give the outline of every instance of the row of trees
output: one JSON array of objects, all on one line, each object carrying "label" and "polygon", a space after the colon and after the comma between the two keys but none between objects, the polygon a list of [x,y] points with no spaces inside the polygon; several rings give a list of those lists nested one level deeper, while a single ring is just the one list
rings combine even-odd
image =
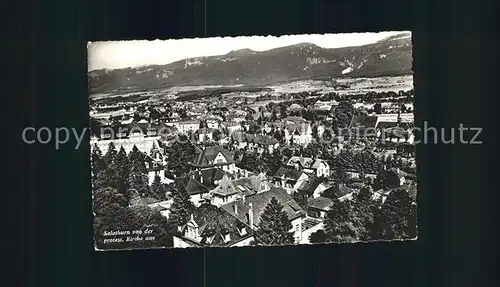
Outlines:
[{"label": "row of trees", "polygon": [[349,242],[383,240],[406,239],[416,238],[417,234],[417,214],[416,205],[404,189],[396,189],[389,194],[382,204],[382,199],[376,200],[371,199],[372,194],[369,188],[362,188],[353,200],[347,200],[343,201],[335,200],[331,210],[327,214],[325,220],[325,229],[312,234],[309,240],[313,243],[324,242]]},{"label": "row of trees", "polygon": [[[159,198],[164,197],[164,191],[158,175],[150,188],[148,184],[148,178],[143,154],[135,146],[128,156],[122,146],[119,153],[111,142],[104,157],[98,147],[94,146],[91,157],[92,167],[93,201],[95,242],[97,247],[102,249],[159,246],[171,246],[171,239],[166,230],[167,224],[166,220],[160,213],[144,205],[136,204],[142,197],[149,196]],[[153,229],[151,236],[156,239],[150,241],[118,242],[111,245],[105,244],[105,231],[127,231]]]},{"label": "row of trees", "polygon": [[[114,243],[110,248],[133,248],[157,246],[172,246],[172,234],[177,232],[177,227],[186,224],[194,208],[184,187],[178,183],[166,185],[161,183],[160,177],[156,175],[150,187],[148,185],[148,178],[145,163],[145,155],[134,146],[128,157],[122,146],[119,153],[111,142],[107,152],[104,156],[98,147],[94,146],[91,157],[92,165],[93,199],[95,216],[94,221],[95,241],[98,248],[109,249],[109,245],[104,244],[104,232],[118,230],[128,231],[150,229],[154,231],[152,235],[156,239],[149,241],[128,242]],[[194,146],[189,142],[182,143],[175,140],[165,154],[169,157],[168,165],[175,173],[182,174],[187,168],[187,161],[191,159],[194,151]],[[171,193],[173,201],[170,210],[169,221],[157,211],[141,203],[140,199],[144,197],[152,197],[163,201],[167,191]]]}]

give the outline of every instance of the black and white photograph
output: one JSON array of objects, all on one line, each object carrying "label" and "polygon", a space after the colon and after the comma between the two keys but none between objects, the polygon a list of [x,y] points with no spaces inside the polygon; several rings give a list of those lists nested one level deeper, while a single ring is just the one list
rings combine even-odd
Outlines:
[{"label": "black and white photograph", "polygon": [[162,40],[144,40],[89,42],[87,46],[90,117],[91,179],[94,222],[94,246],[96,250],[207,247],[279,246],[309,244],[332,244],[417,239],[417,192],[412,54],[412,35],[410,31],[360,33],[223,37]]}]

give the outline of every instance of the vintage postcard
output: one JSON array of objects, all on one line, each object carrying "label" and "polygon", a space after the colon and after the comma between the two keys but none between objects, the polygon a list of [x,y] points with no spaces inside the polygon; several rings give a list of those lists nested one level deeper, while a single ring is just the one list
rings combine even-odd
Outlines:
[{"label": "vintage postcard", "polygon": [[265,246],[417,239],[417,190],[413,106],[412,37],[409,31],[366,33],[236,37],[143,41],[88,42],[92,183],[95,249],[102,250],[162,248]]}]

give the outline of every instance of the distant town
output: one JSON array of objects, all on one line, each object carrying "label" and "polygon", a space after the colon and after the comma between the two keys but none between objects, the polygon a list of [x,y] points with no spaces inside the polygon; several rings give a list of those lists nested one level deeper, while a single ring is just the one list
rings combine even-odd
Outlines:
[{"label": "distant town", "polygon": [[[320,83],[321,88],[270,88],[246,91],[236,88],[218,88],[194,90],[175,94],[144,92],[126,96],[114,102],[112,97],[91,101],[91,154],[96,246],[99,249],[161,247],[180,247],[278,245],[408,239],[416,238],[416,170],[413,128],[413,89],[397,90],[397,84],[392,90],[345,93],[351,85],[333,81]],[[137,237],[129,235],[135,230],[140,234],[147,228],[151,236]],[[124,231],[126,236],[110,239],[113,231],[117,234]]]}]

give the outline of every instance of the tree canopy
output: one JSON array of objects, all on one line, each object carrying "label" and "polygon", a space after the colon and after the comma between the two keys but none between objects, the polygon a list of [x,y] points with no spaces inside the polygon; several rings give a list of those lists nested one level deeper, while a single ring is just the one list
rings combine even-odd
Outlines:
[{"label": "tree canopy", "polygon": [[264,209],[264,210],[261,216],[254,238],[253,244],[258,245],[279,245],[294,244],[294,239],[292,231],[291,233],[292,226],[286,214],[283,210],[283,207],[274,196]]}]

